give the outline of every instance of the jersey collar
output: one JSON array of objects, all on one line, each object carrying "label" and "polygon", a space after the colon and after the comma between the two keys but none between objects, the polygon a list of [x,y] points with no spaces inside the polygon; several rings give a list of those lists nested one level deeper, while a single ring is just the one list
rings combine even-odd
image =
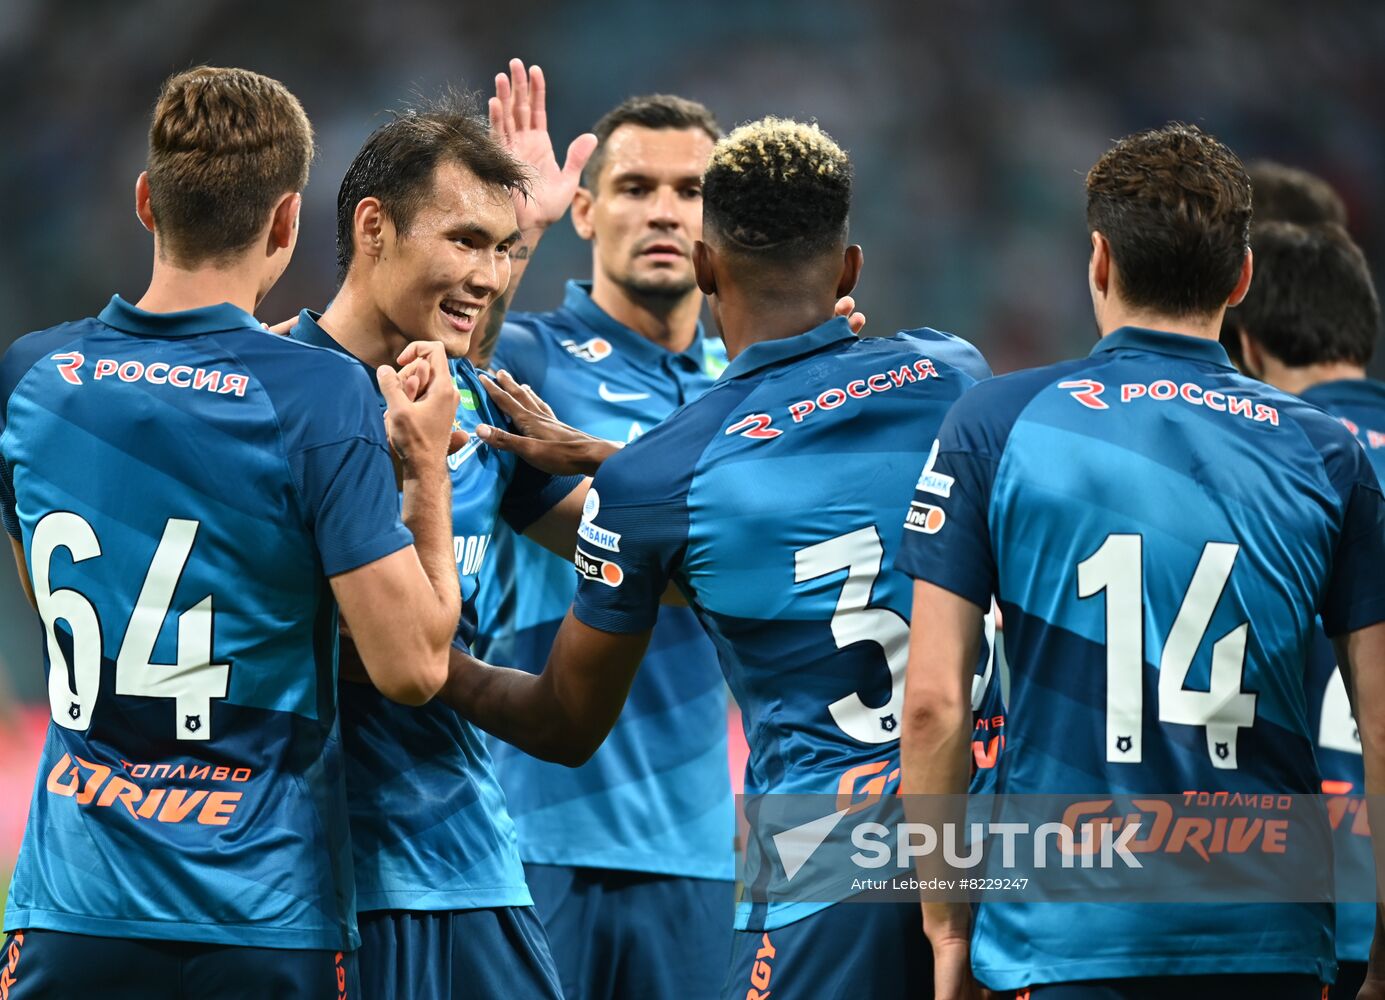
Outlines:
[{"label": "jersey collar", "polygon": [[1186,335],[1130,326],[1119,328],[1101,339],[1091,352],[1093,357],[1102,352],[1130,350],[1164,354],[1217,365],[1229,368],[1233,367],[1225,350],[1217,341]]},{"label": "jersey collar", "polygon": [[804,333],[790,337],[754,343],[741,352],[728,366],[722,377],[728,379],[743,376],[782,362],[807,355],[832,344],[857,339],[845,317],[838,316]]},{"label": "jersey collar", "polygon": [[1385,382],[1362,378],[1363,379],[1344,379],[1321,383],[1312,386],[1300,393],[1301,398],[1320,407],[1333,404],[1350,403],[1378,406],[1385,405]]},{"label": "jersey collar", "polygon": [[291,329],[288,335],[291,339],[307,344],[332,350],[356,361],[366,370],[370,384],[379,395],[379,390],[374,369],[365,362],[358,358],[331,336],[319,323],[322,314],[305,308],[301,310],[297,322]]},{"label": "jersey collar", "polygon": [[670,362],[681,365],[691,371],[703,371],[705,364],[704,330],[699,320],[694,337],[688,348],[681,353],[675,354],[655,344],[642,335],[620,323],[598,306],[591,298],[592,282],[570,280],[566,282],[563,309],[574,316],[584,328],[609,340],[618,351],[632,359],[654,365]]},{"label": "jersey collar", "polygon": [[187,337],[216,332],[244,329],[251,329],[262,332],[264,328],[253,316],[236,306],[226,303],[188,310],[161,313],[149,312],[138,308],[115,295],[99,315],[100,321],[111,327],[133,334],[168,338]]}]

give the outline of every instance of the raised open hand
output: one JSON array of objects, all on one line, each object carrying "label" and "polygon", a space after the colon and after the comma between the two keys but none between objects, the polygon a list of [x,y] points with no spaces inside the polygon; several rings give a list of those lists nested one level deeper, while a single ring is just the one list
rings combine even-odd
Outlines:
[{"label": "raised open hand", "polygon": [[519,228],[526,239],[562,218],[570,205],[580,181],[581,173],[597,144],[597,137],[590,133],[581,134],[569,144],[564,164],[559,166],[548,129],[546,111],[546,84],[542,69],[536,65],[526,68],[521,59],[510,60],[509,74],[496,74],[495,95],[489,102],[489,113],[492,130],[512,154],[532,170],[531,189],[528,195],[515,194],[515,208]]}]

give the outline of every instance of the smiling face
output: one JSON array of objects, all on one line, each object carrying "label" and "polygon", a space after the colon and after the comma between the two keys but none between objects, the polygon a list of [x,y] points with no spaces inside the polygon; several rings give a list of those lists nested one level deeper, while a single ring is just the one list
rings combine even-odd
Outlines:
[{"label": "smiling face", "polygon": [[573,221],[580,235],[593,241],[597,266],[608,279],[635,295],[680,297],[696,291],[692,262],[692,242],[700,238],[702,222],[702,179],[714,142],[701,128],[655,129],[626,123],[615,130],[607,140],[595,191],[580,191],[573,207]]},{"label": "smiling face", "polygon": [[391,221],[384,220],[377,266],[371,272],[371,295],[377,309],[407,340],[440,340],[451,357],[464,357],[481,313],[508,287],[511,272],[510,251],[519,237],[511,194],[504,188],[483,183],[467,167],[455,161],[445,161],[435,168],[431,193],[401,233]]}]

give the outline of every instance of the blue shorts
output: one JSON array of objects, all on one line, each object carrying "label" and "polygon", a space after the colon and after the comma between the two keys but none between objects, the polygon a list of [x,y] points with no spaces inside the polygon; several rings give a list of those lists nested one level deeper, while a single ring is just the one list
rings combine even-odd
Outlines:
[{"label": "blue shorts", "polygon": [[527,882],[550,938],[567,1000],[606,1000],[629,997],[698,1000],[718,997],[730,951],[734,913],[734,886],[732,882],[617,870],[533,864],[525,866]]},{"label": "blue shorts", "polygon": [[1330,989],[1328,996],[1330,1000],[1355,1000],[1356,996],[1364,982],[1368,963],[1351,961],[1339,960],[1337,979]]},{"label": "blue shorts", "polygon": [[721,993],[723,1000],[769,1000],[776,997],[797,1000],[834,1000],[841,997],[866,997],[876,1000],[927,998],[933,995],[932,950],[922,928],[922,912],[918,902],[900,903],[838,903],[784,927],[769,931],[735,931],[731,967]]},{"label": "blue shorts", "polygon": [[18,930],[8,935],[0,952],[0,998],[7,1000],[32,1000],[62,997],[99,997],[103,1000],[241,1000],[248,996],[261,1000],[345,1000],[361,996],[354,953],[313,950],[275,949],[155,940],[101,937],[46,930]]},{"label": "blue shorts", "polygon": [[1248,997],[1257,1000],[1326,1000],[1329,990],[1312,975],[1278,974],[1228,974],[1221,975],[1164,976],[1086,981],[1037,985],[1016,991],[1012,996],[1017,1000],[1169,1000],[1241,1000]]},{"label": "blue shorts", "polygon": [[439,912],[390,910],[362,912],[357,917],[362,941],[358,956],[362,994],[368,1000],[445,1000],[456,997],[563,1000],[545,932],[532,907],[516,906]]}]

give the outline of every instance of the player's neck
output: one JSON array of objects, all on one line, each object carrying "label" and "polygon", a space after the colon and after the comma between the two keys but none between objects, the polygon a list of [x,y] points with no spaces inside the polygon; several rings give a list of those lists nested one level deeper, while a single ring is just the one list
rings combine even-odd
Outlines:
[{"label": "player's neck", "polygon": [[136,304],[137,308],[154,313],[165,313],[183,311],[228,303],[253,314],[263,293],[264,275],[248,263],[226,268],[206,266],[190,270],[180,268],[156,257],[149,287]]},{"label": "player's neck", "polygon": [[805,333],[830,320],[834,316],[833,302],[813,302],[805,298],[789,304],[779,299],[757,300],[743,297],[728,289],[719,289],[718,320],[728,358],[733,359],[755,343],[784,339]]},{"label": "player's neck", "polygon": [[1294,367],[1262,354],[1263,371],[1257,376],[1262,380],[1288,393],[1297,395],[1315,386],[1329,382],[1366,379],[1365,367],[1343,362],[1335,362]]},{"label": "player's neck", "polygon": [[1101,336],[1104,337],[1122,327],[1135,327],[1217,341],[1220,337],[1224,308],[1211,315],[1175,316],[1129,307],[1118,301],[1109,301],[1098,319]]},{"label": "player's neck", "polygon": [[594,276],[591,296],[593,303],[618,322],[659,346],[674,353],[680,353],[688,349],[695,337],[703,298],[695,288],[683,296],[641,296],[605,277],[598,271]]},{"label": "player's neck", "polygon": [[371,298],[349,277],[319,320],[319,325],[339,344],[358,359],[374,368],[384,365],[395,366],[397,358],[409,341],[402,331],[398,330],[376,306]]}]

